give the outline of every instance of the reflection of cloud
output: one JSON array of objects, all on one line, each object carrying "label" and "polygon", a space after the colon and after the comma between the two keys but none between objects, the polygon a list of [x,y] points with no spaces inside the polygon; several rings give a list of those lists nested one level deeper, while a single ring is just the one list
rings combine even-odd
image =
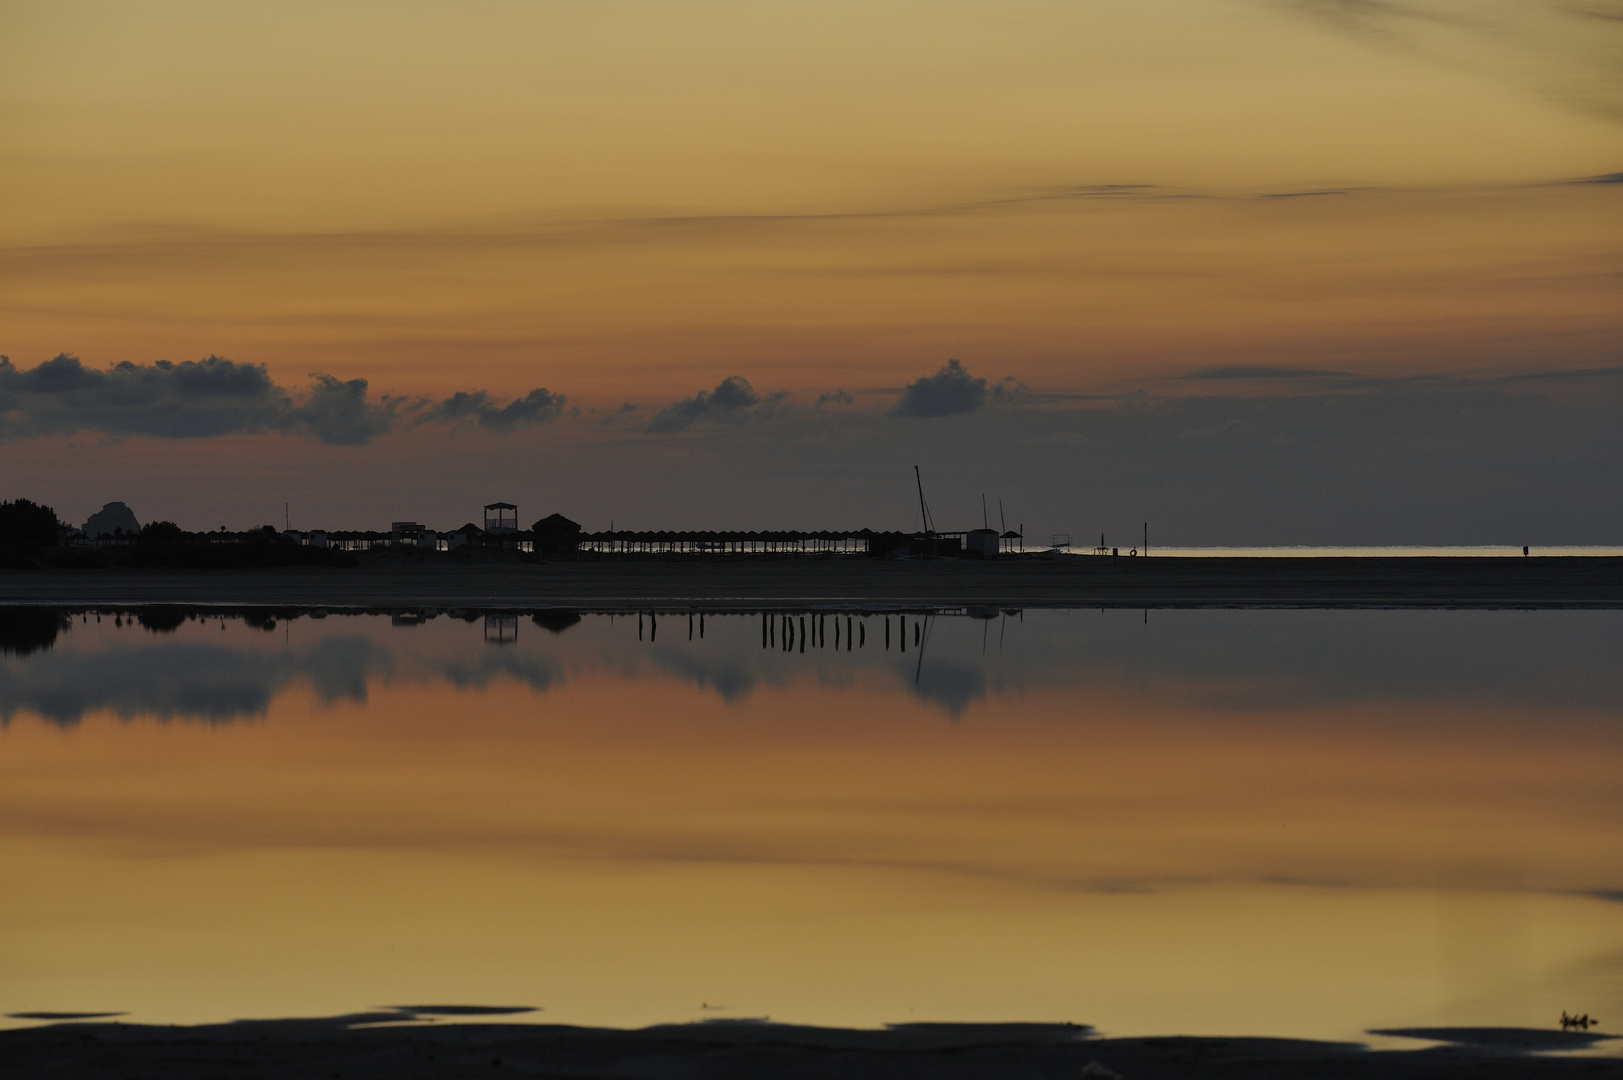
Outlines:
[{"label": "reflection of cloud", "polygon": [[[305,684],[321,702],[366,701],[373,682],[447,685],[474,693],[509,678],[540,694],[560,686],[576,668],[610,679],[676,678],[731,703],[744,702],[759,686],[788,687],[807,677],[843,691],[864,686],[863,671],[954,717],[988,697],[1055,686],[1069,691],[1136,686],[1158,700],[1180,702],[1227,723],[1273,722],[1269,717],[1365,705],[1359,724],[1411,716],[1405,706],[1445,704],[1469,707],[1473,725],[1512,723],[1517,715],[1593,714],[1623,700],[1623,670],[1615,662],[1623,612],[1295,611],[1193,611],[1127,612],[1028,612],[1024,623],[935,616],[922,666],[911,646],[905,657],[884,648],[872,625],[860,651],[761,649],[757,618],[712,615],[708,639],[643,642],[618,630],[609,638],[605,617],[585,615],[578,629],[561,637],[534,634],[507,649],[486,649],[477,633],[456,625],[451,636],[390,628],[386,617],[332,616],[309,629],[319,635],[311,646],[281,651],[256,634],[247,645],[143,633],[115,638],[104,648],[97,630],[77,631],[55,649],[0,659],[0,724],[22,710],[68,726],[90,713],[221,722],[264,715],[276,695]],[[1451,725],[1453,713],[1434,712],[1427,723]]]},{"label": "reflection of cloud", "polygon": [[757,675],[751,670],[754,653],[749,651],[744,657],[715,658],[674,651],[658,650],[653,655],[654,662],[660,669],[676,675],[701,689],[711,688],[727,703],[738,703],[748,698],[755,686]]},{"label": "reflection of cloud", "polygon": [[343,700],[365,702],[368,695],[368,679],[394,674],[395,666],[391,651],[362,637],[334,637],[323,640],[291,665],[294,671],[308,678],[322,701],[328,703]]},{"label": "reflection of cloud", "polygon": [[8,358],[0,357],[0,433],[12,437],[93,431],[115,436],[128,435],[178,439],[265,432],[312,436],[328,444],[360,446],[404,423],[471,423],[500,433],[554,418],[566,399],[541,388],[507,405],[497,405],[484,391],[458,393],[438,403],[393,396],[371,397],[367,379],[344,380],[316,373],[304,395],[296,395],[272,381],[265,366],[215,357],[178,363],[162,360],[150,365],[122,362],[102,371],[85,367],[77,357],[63,354],[26,371],[15,367]]},{"label": "reflection of cloud", "polygon": [[936,704],[956,719],[970,703],[985,698],[987,688],[986,674],[982,667],[963,662],[926,660],[917,672],[917,677],[912,686],[913,693],[922,700]]},{"label": "reflection of cloud", "polygon": [[478,653],[473,659],[428,660],[428,668],[459,689],[484,689],[495,677],[508,677],[516,679],[535,691],[543,692],[562,680],[564,673],[560,666],[548,658],[506,651]]},{"label": "reflection of cloud", "polygon": [[0,680],[0,722],[8,723],[17,712],[26,709],[53,723],[68,726],[78,723],[85,714],[104,710],[122,718],[148,717],[163,720],[197,720],[219,723],[264,715],[275,695],[297,679],[307,679],[323,701],[366,701],[368,679],[394,670],[388,651],[362,637],[328,637],[303,653],[292,654],[182,641],[170,641],[84,652],[57,650],[34,657],[28,663],[8,663]]}]

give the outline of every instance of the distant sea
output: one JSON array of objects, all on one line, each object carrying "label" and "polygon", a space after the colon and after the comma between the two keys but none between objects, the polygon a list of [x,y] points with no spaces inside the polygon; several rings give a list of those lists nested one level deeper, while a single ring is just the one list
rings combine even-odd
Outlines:
[{"label": "distant sea", "polygon": [[[1467,546],[1290,546],[1180,547],[1151,545],[1151,556],[1184,557],[1497,557],[1521,556],[1523,552],[1520,546],[1485,545]],[[1623,557],[1623,546],[1588,545],[1584,546],[1529,546],[1528,555],[1540,557]],[[1087,550],[1074,544],[1068,550],[1075,554],[1088,554]],[[1117,546],[1122,557],[1134,549],[1130,546]],[[1052,549],[1026,548],[1028,552]]]}]

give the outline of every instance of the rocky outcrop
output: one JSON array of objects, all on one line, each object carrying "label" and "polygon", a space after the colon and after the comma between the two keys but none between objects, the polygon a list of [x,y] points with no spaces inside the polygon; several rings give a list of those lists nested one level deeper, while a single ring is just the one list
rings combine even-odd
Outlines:
[{"label": "rocky outcrop", "polygon": [[110,502],[104,506],[102,510],[90,516],[83,529],[84,534],[90,538],[116,535],[120,529],[124,535],[133,535],[139,533],[141,526],[132,511],[122,502]]}]

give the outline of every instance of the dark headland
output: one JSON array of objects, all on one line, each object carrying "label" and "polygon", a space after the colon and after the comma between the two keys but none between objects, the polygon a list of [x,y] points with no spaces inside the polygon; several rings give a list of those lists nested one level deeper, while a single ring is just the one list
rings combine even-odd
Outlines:
[{"label": "dark headland", "polygon": [[341,1077],[347,1080],[490,1077],[614,1078],[618,1080],[754,1080],[758,1078],[865,1080],[1179,1080],[1198,1077],[1314,1078],[1575,1077],[1623,1076],[1623,1060],[1614,1057],[1552,1056],[1549,1052],[1589,1050],[1610,1040],[1604,1035],[1511,1029],[1436,1029],[1378,1034],[1415,1037],[1414,1049],[1372,1050],[1361,1044],[1288,1039],[1184,1037],[1098,1038],[1086,1026],[1049,1024],[909,1024],[878,1030],[817,1028],[757,1022],[714,1022],[622,1030],[538,1024],[400,1023],[431,1018],[432,1012],[401,1010],[326,1019],[257,1021],[189,1027],[150,1026],[104,1022],[66,1023],[0,1033],[0,1075],[35,1078]]},{"label": "dark headland", "polygon": [[361,558],[355,566],[286,566],[251,569],[105,568],[0,570],[0,604],[199,604],[523,608],[569,606],[604,610],[675,606],[749,610],[813,606],[1196,607],[1203,606],[1623,608],[1623,557],[1267,557],[1213,558],[1077,556],[1042,558],[887,561],[845,557],[780,558],[748,556],[731,558],[612,558],[450,563],[443,559]]}]

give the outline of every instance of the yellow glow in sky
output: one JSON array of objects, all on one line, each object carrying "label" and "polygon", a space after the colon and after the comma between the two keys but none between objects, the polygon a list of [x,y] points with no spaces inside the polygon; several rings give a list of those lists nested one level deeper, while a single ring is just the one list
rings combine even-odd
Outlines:
[{"label": "yellow glow in sky", "polygon": [[1325,360],[1374,372],[1575,365],[1603,356],[1618,333],[1619,186],[1565,184],[1619,169],[1617,66],[1623,24],[1544,4],[1484,3],[1469,21],[1444,0],[1390,6],[1392,17],[1242,0],[1153,0],[1143,3],[702,5],[11,5],[0,19],[0,348],[24,367],[66,350],[93,364],[229,355],[297,386],[314,369],[412,394],[482,386],[512,395],[543,384],[591,404],[617,406],[627,385],[675,397],[739,372],[763,386],[815,393],[837,385],[896,386],[953,356],[1044,389],[1111,387],[1212,362]]}]

